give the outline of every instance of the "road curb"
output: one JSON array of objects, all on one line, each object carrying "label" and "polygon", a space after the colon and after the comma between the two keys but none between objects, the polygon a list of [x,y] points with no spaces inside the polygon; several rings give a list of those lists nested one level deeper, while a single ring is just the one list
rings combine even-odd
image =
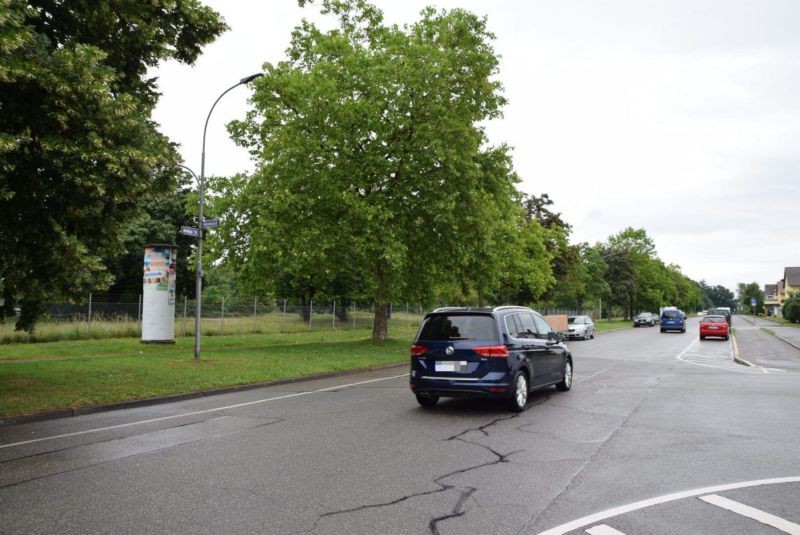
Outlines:
[{"label": "road curb", "polygon": [[735,334],[732,331],[731,336],[733,352],[733,360],[739,364],[750,367],[754,367],[754,365],[748,361],[741,358],[738,345]]},{"label": "road curb", "polygon": [[198,398],[252,390],[269,387],[306,382],[322,379],[339,377],[359,373],[394,368],[408,365],[407,361],[342,371],[330,372],[301,377],[226,387],[136,400],[125,401],[117,403],[47,411],[29,415],[13,416],[5,418],[0,418],[0,427],[57,419],[89,414],[149,406]]}]

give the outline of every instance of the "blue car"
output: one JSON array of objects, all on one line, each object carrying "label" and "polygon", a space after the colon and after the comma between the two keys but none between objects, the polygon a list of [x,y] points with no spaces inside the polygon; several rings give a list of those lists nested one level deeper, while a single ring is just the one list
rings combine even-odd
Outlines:
[{"label": "blue car", "polygon": [[663,310],[661,314],[660,329],[661,333],[672,330],[673,331],[678,331],[682,333],[686,333],[686,316],[684,312],[675,308]]},{"label": "blue car", "polygon": [[507,400],[512,410],[519,412],[526,408],[529,393],[533,390],[553,386],[562,391],[568,391],[572,385],[573,368],[572,357],[560,334],[554,331],[544,317],[527,307],[505,306],[492,309],[450,308],[438,309],[425,317],[411,348],[410,386],[419,404],[425,407],[433,407],[441,397],[465,397],[498,398]]}]

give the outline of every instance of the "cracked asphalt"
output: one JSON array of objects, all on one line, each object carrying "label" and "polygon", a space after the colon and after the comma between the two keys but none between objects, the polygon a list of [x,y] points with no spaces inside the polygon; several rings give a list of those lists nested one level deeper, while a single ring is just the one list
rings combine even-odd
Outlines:
[{"label": "cracked asphalt", "polygon": [[[0,428],[0,533],[434,533],[536,533],[593,513],[651,497],[732,482],[800,475],[797,459],[800,369],[758,374],[737,373],[735,367],[701,366],[677,359],[697,337],[697,320],[691,319],[688,334],[660,334],[656,328],[617,331],[569,344],[575,358],[575,384],[567,394],[550,389],[531,394],[527,411],[513,415],[500,403],[471,400],[444,400],[431,410],[419,407],[407,386],[407,366],[154,406]],[[628,533],[770,533],[772,528],[704,510],[711,506],[680,500],[612,519]],[[777,512],[800,523],[800,485],[738,490],[735,498],[781,509]],[[702,341],[692,347],[693,355],[708,350],[718,357],[723,341]],[[800,353],[784,343],[783,362],[800,362]]]}]

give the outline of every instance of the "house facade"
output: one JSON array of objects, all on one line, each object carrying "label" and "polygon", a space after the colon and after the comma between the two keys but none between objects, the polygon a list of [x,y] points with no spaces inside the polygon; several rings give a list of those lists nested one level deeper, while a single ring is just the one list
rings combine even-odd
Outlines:
[{"label": "house facade", "polygon": [[777,284],[766,284],[764,288],[764,313],[769,316],[777,316],[777,310],[781,305],[781,304],[778,298]]}]

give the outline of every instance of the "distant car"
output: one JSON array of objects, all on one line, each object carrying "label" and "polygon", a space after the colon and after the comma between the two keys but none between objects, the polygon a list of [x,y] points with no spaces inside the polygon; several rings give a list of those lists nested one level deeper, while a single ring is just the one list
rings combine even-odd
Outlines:
[{"label": "distant car", "polygon": [[672,330],[676,330],[682,333],[686,333],[686,326],[685,313],[678,309],[672,308],[663,310],[661,314],[661,321],[660,332],[663,333]]},{"label": "distant car", "polygon": [[433,407],[441,397],[499,398],[507,400],[511,410],[519,412],[526,408],[529,392],[554,385],[560,391],[569,391],[572,385],[573,369],[572,355],[563,341],[563,336],[555,331],[543,316],[527,307],[502,306],[491,309],[450,308],[438,309],[426,315],[411,348],[410,387],[422,407]]},{"label": "distant car", "polygon": [[710,315],[704,317],[701,321],[699,328],[700,339],[703,340],[708,337],[720,337],[727,341],[729,337],[729,326],[724,315]]},{"label": "distant car", "polygon": [[633,327],[647,326],[655,326],[657,322],[655,315],[649,312],[641,313],[634,318]]},{"label": "distant car", "polygon": [[566,334],[567,338],[572,339],[581,339],[586,340],[590,338],[594,338],[595,331],[595,325],[589,316],[583,315],[579,316],[568,316],[568,330]]},{"label": "distant car", "polygon": [[732,319],[731,315],[730,308],[724,307],[717,307],[708,311],[709,316],[724,316],[729,326],[732,324]]}]

